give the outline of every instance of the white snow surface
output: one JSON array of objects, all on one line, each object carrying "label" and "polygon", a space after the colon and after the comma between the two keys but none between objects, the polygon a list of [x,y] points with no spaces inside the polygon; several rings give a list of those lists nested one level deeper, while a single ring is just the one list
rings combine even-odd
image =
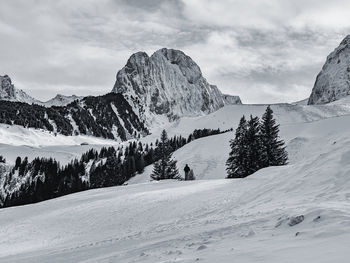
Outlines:
[{"label": "white snow surface", "polygon": [[[186,162],[193,170],[198,180],[189,182],[181,181],[148,182],[152,167],[147,167],[144,173],[131,179],[129,185],[86,191],[31,205],[0,209],[0,262],[269,262],[348,262],[348,245],[350,241],[350,118],[349,101],[345,99],[328,105],[310,106],[281,104],[272,106],[281,129],[281,136],[286,142],[291,164],[286,166],[265,168],[244,179],[225,179],[225,163],[229,151],[228,142],[234,136],[234,132],[198,139],[186,145],[174,153],[181,173]],[[207,116],[183,119],[166,127],[170,135],[180,133],[187,136],[195,128],[216,128],[225,129],[236,126],[242,114],[262,115],[267,105],[227,106]],[[158,135],[155,130],[152,135],[142,141],[151,141]],[[303,219],[299,224],[293,225],[297,218]],[[72,143],[71,148],[83,147]],[[73,152],[77,150],[66,148]]]},{"label": "white snow surface", "polygon": [[[329,144],[329,137],[324,143],[327,147],[327,151],[287,166],[266,168],[245,179],[231,180],[227,179],[199,180],[190,182],[178,181],[154,182],[94,190],[78,193],[36,204],[0,210],[0,261],[5,262],[201,262],[347,262],[350,220],[350,179],[349,175],[350,139],[346,136],[338,139],[336,144]],[[202,147],[208,150],[198,152],[202,157],[213,154],[206,141],[213,137],[202,139]],[[221,178],[225,175],[209,168],[207,172],[214,178]],[[290,226],[295,216],[303,216],[304,220],[296,225]],[[187,145],[193,151],[197,148]]]},{"label": "white snow surface", "polygon": [[66,136],[59,134],[55,135],[55,133],[40,129],[26,128],[16,125],[12,125],[0,124],[0,154],[4,156],[8,163],[14,163],[17,156],[25,157],[27,156],[29,160],[33,160],[36,157],[52,157],[54,158],[63,164],[65,164],[75,158],[80,158],[82,153],[84,153],[92,148],[100,149],[104,146],[116,145],[120,144],[117,141],[104,139],[86,135]]}]

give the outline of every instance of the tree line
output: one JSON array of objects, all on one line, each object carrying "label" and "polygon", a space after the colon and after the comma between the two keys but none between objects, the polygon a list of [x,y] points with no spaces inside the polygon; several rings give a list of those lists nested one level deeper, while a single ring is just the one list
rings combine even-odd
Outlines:
[{"label": "tree line", "polygon": [[[186,144],[196,139],[231,131],[232,129],[224,131],[208,129],[197,129],[186,138],[179,136],[169,137],[164,129],[159,139],[153,144],[144,144],[134,141],[125,146],[113,147],[104,147],[99,151],[92,149],[83,154],[80,159],[75,159],[66,165],[62,166],[52,158],[36,158],[30,162],[26,158],[17,157],[15,164],[7,176],[4,185],[5,196],[0,199],[0,207],[6,207],[34,203],[72,193],[94,188],[122,185],[138,173],[142,173],[147,165],[154,164],[151,179],[155,180],[174,179],[182,179],[178,172],[176,160],[172,157],[172,153]],[[268,106],[261,120],[257,117],[250,116],[248,121],[242,116],[235,132],[235,138],[230,141],[231,150],[227,162],[227,178],[243,178],[262,168],[275,165],[287,165],[288,157],[283,140],[279,140],[279,126],[273,117],[273,110]],[[7,161],[0,155],[0,164]]]},{"label": "tree line", "polygon": [[[141,142],[134,141],[125,146],[113,147],[104,147],[99,150],[91,149],[85,153],[78,159],[73,160],[69,164],[62,166],[57,161],[52,158],[35,158],[33,161],[29,162],[27,157],[23,158],[19,157],[16,158],[15,164],[7,176],[4,184],[5,188],[6,196],[1,198],[0,195],[0,207],[5,207],[28,204],[42,201],[72,193],[95,188],[122,185],[135,175],[143,172],[145,167],[156,162],[164,158],[164,154],[168,155],[175,151],[194,139],[193,134],[199,132],[197,130],[188,137],[192,139],[187,139],[181,136],[173,136],[169,140],[164,130],[160,139],[153,143],[142,144]],[[0,156],[0,162],[5,163],[6,159]],[[168,175],[163,178],[154,177],[155,180],[168,178]],[[202,134],[208,134],[207,130]]]},{"label": "tree line", "polygon": [[[76,100],[65,106],[58,106],[46,107],[39,105],[20,102],[1,101],[0,106],[0,123],[4,123],[10,125],[19,125],[28,128],[40,128],[52,132],[56,132],[65,135],[75,135],[79,134],[92,135],[96,137],[101,137],[109,139],[115,139],[119,138],[123,141],[133,138],[138,138],[149,133],[144,123],[134,112],[132,108],[122,94],[112,93],[101,96],[91,96],[83,98],[81,101]],[[76,128],[73,127],[73,123]]]}]

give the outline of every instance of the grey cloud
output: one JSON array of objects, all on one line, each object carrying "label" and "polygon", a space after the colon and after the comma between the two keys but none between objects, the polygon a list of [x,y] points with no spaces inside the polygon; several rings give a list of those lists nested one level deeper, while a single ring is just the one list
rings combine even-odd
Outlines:
[{"label": "grey cloud", "polygon": [[264,0],[260,1],[232,0],[213,1],[207,0],[83,0],[67,1],[5,0],[0,10],[0,74],[9,74],[16,85],[41,99],[46,99],[58,93],[85,95],[92,94],[102,94],[111,90],[117,70],[124,66],[129,56],[134,52],[141,50],[151,53],[162,47],[182,49],[198,63],[209,82],[218,85],[223,91],[239,95],[247,102],[274,102],[282,100],[290,101],[304,98],[309,94],[316,76],[329,52],[334,49],[349,30],[350,23],[347,19],[350,8],[350,4],[346,0],[325,1],[311,1]]}]

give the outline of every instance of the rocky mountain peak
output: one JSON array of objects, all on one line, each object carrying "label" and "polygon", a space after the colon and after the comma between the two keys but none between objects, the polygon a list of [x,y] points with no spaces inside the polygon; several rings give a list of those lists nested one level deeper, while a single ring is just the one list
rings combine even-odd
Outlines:
[{"label": "rocky mountain peak", "polygon": [[149,57],[145,52],[139,52],[132,55],[125,66],[117,73],[116,82],[112,91],[117,93],[121,93],[127,98],[129,102],[140,115],[145,115],[147,121],[152,115],[166,115],[170,119],[174,119],[184,116],[195,116],[212,112],[224,106],[225,102],[220,91],[216,86],[210,85],[204,77],[198,65],[188,56],[183,51],[171,49],[162,48]]},{"label": "rocky mountain peak", "polygon": [[5,76],[0,76],[1,83],[1,87],[4,88],[11,86],[12,84],[11,78],[7,75],[3,75]]},{"label": "rocky mountain peak", "polygon": [[342,41],[340,45],[348,45],[350,42],[350,35],[347,35]]},{"label": "rocky mountain peak", "polygon": [[23,91],[19,89],[15,88],[10,77],[7,75],[3,75],[5,76],[0,76],[0,100],[17,101],[23,102],[31,104],[33,103],[37,103],[37,100],[36,100],[27,94]]},{"label": "rocky mountain peak", "polygon": [[183,75],[187,80],[190,84],[192,84],[202,77],[202,73],[199,67],[189,56],[185,55],[185,53],[179,50],[169,49],[163,48],[153,53],[152,57],[156,59],[163,59],[165,58],[170,64],[175,65],[180,69]]},{"label": "rocky mountain peak", "polygon": [[308,104],[324,104],[333,101],[337,100],[346,96],[350,95],[350,35],[346,36],[340,44],[327,58],[326,62],[322,68],[321,72],[318,75],[308,102]]}]

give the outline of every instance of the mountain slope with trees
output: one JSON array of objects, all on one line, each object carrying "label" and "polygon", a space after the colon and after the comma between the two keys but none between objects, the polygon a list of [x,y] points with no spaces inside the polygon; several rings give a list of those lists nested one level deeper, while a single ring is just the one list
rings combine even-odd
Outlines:
[{"label": "mountain slope with trees", "polygon": [[85,97],[79,101],[77,100],[65,106],[53,106],[48,108],[38,105],[19,102],[1,101],[0,106],[0,123],[20,125],[24,127],[28,127],[44,129],[56,133],[60,133],[64,135],[73,135],[82,134],[111,139],[119,139],[123,141],[133,138],[138,138],[148,134],[148,130],[144,123],[133,111],[131,107],[121,94],[110,93],[105,95],[93,97],[94,96]]}]

